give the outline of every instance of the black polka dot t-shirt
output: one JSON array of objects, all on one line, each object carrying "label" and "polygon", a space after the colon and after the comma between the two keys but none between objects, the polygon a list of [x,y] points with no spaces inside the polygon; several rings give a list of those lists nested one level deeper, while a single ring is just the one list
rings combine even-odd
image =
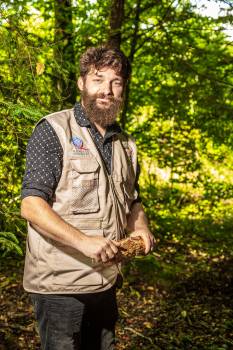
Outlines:
[{"label": "black polka dot t-shirt", "polygon": [[[52,126],[46,120],[42,120],[35,128],[27,146],[26,157],[26,168],[22,188],[22,199],[28,196],[38,196],[44,199],[49,203],[52,199],[61,175],[63,158],[63,150],[58,137]],[[112,151],[112,137],[121,132],[120,126],[116,123],[108,127],[103,138],[94,125],[90,123],[83,110],[80,103],[75,103],[74,112],[77,123],[81,126],[90,128],[91,135],[103,159],[109,174],[111,173]],[[138,179],[139,175],[139,168],[137,174],[136,188],[139,193]],[[140,201],[139,197],[137,201]]]}]

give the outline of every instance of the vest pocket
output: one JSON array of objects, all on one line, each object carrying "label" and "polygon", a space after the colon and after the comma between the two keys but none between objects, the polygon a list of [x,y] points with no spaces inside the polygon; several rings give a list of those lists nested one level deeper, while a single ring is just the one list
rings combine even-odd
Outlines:
[{"label": "vest pocket", "polygon": [[128,181],[122,182],[122,179],[120,182],[115,176],[114,181],[114,185],[119,201],[124,205],[125,209],[125,214],[128,215],[130,211],[132,202],[136,197],[135,195],[136,191],[134,189],[134,185]]},{"label": "vest pocket", "polygon": [[131,186],[126,184],[125,186],[124,184],[124,194],[125,198],[126,212],[127,216],[130,213],[131,209],[132,202],[137,198],[137,193],[135,189]]},{"label": "vest pocket", "polygon": [[72,173],[72,191],[71,210],[74,214],[83,213],[93,213],[98,211],[100,207],[99,206],[98,185],[99,187],[99,165],[95,159],[92,158],[87,160],[85,159],[71,159]]}]

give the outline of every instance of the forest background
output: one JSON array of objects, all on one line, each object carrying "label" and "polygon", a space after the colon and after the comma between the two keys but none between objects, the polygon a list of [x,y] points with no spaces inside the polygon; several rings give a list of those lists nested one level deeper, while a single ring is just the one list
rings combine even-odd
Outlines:
[{"label": "forest background", "polygon": [[[1,204],[0,213],[1,287],[8,297],[8,290],[20,288],[19,276],[22,270],[23,253],[25,248],[26,226],[19,213],[21,185],[25,167],[25,149],[34,125],[43,115],[72,106],[78,96],[76,85],[79,57],[86,48],[104,43],[121,48],[129,58],[133,68],[131,81],[126,90],[125,105],[119,120],[122,126],[135,137],[139,150],[141,196],[157,243],[155,252],[147,257],[136,259],[125,267],[126,287],[122,292],[130,305],[132,299],[144,295],[144,307],[153,304],[157,311],[151,309],[140,318],[137,313],[133,326],[125,324],[124,313],[127,306],[123,306],[122,319],[118,331],[121,342],[118,349],[155,349],[233,349],[233,320],[231,299],[233,274],[232,261],[233,249],[233,117],[233,45],[223,28],[233,22],[233,6],[230,0],[215,0],[224,10],[214,19],[203,15],[195,9],[199,1],[179,0],[121,0],[91,1],[48,0],[40,1],[9,1],[0,4],[0,95],[1,117],[0,121],[1,139],[0,182]],[[8,329],[3,327],[4,344],[13,344],[17,332],[27,332],[27,326],[22,326]],[[10,317],[15,322],[13,312],[8,304],[8,319],[2,318],[4,326]],[[22,334],[22,348],[26,349],[24,342],[27,338]],[[126,332],[131,334],[129,348],[127,336]],[[144,324],[145,333],[139,324]],[[210,296],[213,291],[216,298]]]}]

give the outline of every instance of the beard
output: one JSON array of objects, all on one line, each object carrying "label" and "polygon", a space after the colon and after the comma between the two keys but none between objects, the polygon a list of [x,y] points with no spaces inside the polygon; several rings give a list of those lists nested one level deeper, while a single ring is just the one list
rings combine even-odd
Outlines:
[{"label": "beard", "polygon": [[[113,124],[116,120],[117,116],[121,109],[123,102],[123,98],[116,98],[112,96],[107,96],[103,93],[98,93],[91,95],[88,92],[86,88],[82,91],[82,102],[87,116],[91,123],[96,123],[102,127],[105,128],[108,126]],[[98,98],[103,99],[108,99],[109,103],[108,106],[104,106],[104,105],[100,107],[97,105],[97,101],[96,101]]]}]

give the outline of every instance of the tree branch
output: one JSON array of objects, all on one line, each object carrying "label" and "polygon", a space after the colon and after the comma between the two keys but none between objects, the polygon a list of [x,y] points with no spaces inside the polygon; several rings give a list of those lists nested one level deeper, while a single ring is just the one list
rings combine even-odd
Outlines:
[{"label": "tree branch", "polygon": [[[139,0],[137,1],[135,17],[134,22],[134,28],[133,37],[131,43],[131,48],[129,56],[129,60],[132,66],[133,64],[134,56],[136,51],[137,39],[138,32],[139,28],[140,17],[141,9],[141,0]],[[123,109],[121,116],[121,124],[123,128],[125,127],[127,115],[128,108],[129,102],[130,82],[128,82],[127,86],[126,84],[125,97],[125,101]]]},{"label": "tree branch", "polygon": [[121,29],[124,18],[124,0],[113,0],[112,3],[111,7],[109,23],[110,23],[110,28],[108,42],[108,46],[118,48],[120,48],[121,42]]}]

